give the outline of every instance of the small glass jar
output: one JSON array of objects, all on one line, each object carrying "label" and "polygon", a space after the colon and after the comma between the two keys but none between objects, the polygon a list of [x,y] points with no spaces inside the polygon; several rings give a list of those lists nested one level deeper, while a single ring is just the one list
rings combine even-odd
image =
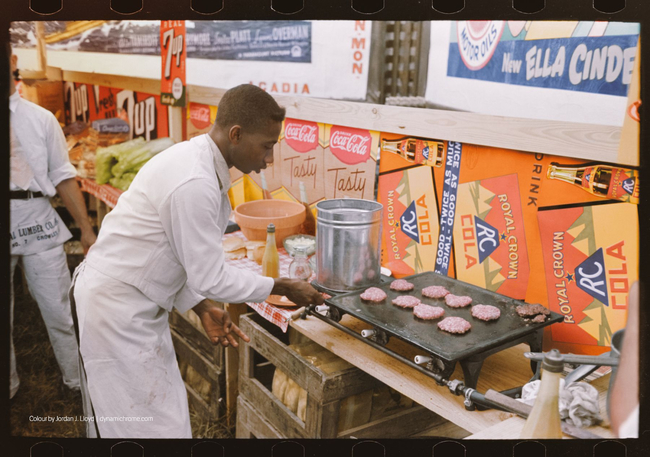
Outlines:
[{"label": "small glass jar", "polygon": [[295,247],[294,252],[293,259],[289,267],[289,277],[293,279],[299,279],[304,281],[308,281],[312,274],[312,270],[309,264],[307,256],[307,251],[305,247]]}]

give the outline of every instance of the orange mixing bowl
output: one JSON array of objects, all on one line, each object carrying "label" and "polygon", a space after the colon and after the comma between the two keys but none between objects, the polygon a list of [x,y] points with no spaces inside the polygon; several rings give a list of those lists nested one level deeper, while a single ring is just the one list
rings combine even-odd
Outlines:
[{"label": "orange mixing bowl", "polygon": [[288,236],[297,234],[306,217],[305,208],[302,204],[290,201],[282,200],[257,200],[240,204],[235,209],[235,220],[248,240],[261,241],[266,241],[268,223],[273,223],[276,228],[275,238],[277,247],[282,247],[282,241]]}]

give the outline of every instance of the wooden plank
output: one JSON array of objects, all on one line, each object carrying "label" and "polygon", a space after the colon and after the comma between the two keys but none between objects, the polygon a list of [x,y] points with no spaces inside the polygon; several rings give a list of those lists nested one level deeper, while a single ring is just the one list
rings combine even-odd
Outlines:
[{"label": "wooden plank", "polygon": [[[234,425],[236,407],[238,392],[239,358],[239,350],[232,348],[224,349],[225,356],[226,395],[227,421],[229,426]],[[233,304],[225,303],[224,308],[229,314],[232,321],[235,325],[239,326],[240,322],[240,316],[246,312],[247,308],[247,304]]]},{"label": "wooden plank", "polygon": [[278,431],[266,420],[257,413],[251,403],[242,396],[238,396],[237,409],[238,413],[237,417],[236,438],[256,438],[260,439],[267,438],[287,438]]},{"label": "wooden plank", "polygon": [[152,79],[131,77],[94,73],[80,72],[63,70],[63,80],[80,83],[101,85],[100,86],[119,88],[136,91],[156,95],[160,95],[160,79]]},{"label": "wooden plank", "polygon": [[309,436],[305,428],[305,423],[303,422],[263,385],[257,379],[240,378],[240,394],[250,401],[251,405],[256,405],[257,411],[264,412],[263,416],[268,420],[272,420],[274,426],[283,434],[291,438],[318,438],[318,436]]},{"label": "wooden plank", "polygon": [[343,431],[337,435],[338,438],[378,438],[390,436],[393,437],[407,437],[427,429],[434,425],[448,422],[440,416],[420,406],[416,406],[399,412],[393,415],[379,419],[364,425]]},{"label": "wooden plank", "polygon": [[108,208],[106,204],[106,203],[101,200],[97,199],[97,206],[96,204],[97,212],[97,219],[98,229],[100,229],[104,218],[108,212]]},{"label": "wooden plank", "polygon": [[[532,152],[599,161],[616,162],[621,131],[620,127],[494,116],[463,112],[381,105],[293,96],[274,96],[279,104],[287,109],[287,117],[311,121],[407,135],[417,136]],[[226,90],[189,85],[188,96],[190,101],[216,106]]]},{"label": "wooden plank", "polygon": [[[475,433],[497,424],[511,415],[500,411],[466,411],[463,404],[463,397],[454,395],[445,387],[439,386],[428,376],[382,352],[314,317],[293,321],[290,324],[297,330],[359,368],[428,409],[471,432]],[[478,390],[483,392],[490,388],[497,390],[503,390],[522,385],[528,381],[531,375],[529,364],[523,355],[529,346],[519,345],[491,356],[486,360],[479,379]],[[354,329],[363,328],[364,323],[346,314],[342,320],[342,324]],[[409,355],[406,345],[398,341],[390,341],[389,346],[409,357],[418,352],[412,350]],[[462,371],[458,365],[451,379],[462,379]]]},{"label": "wooden plank", "polygon": [[218,382],[222,370],[211,362],[182,338],[175,330],[171,329],[171,333],[176,353],[191,366],[195,371],[208,380]]},{"label": "wooden plank", "polygon": [[422,432],[412,436],[412,438],[435,437],[440,437],[456,439],[461,439],[465,438],[471,434],[468,431],[459,426],[448,421],[443,421],[442,423]]},{"label": "wooden plank", "polygon": [[45,39],[45,27],[44,22],[40,21],[35,21],[35,27],[36,43],[37,55],[38,71],[45,73],[47,69],[47,55]]},{"label": "wooden plank", "polygon": [[[349,126],[383,132],[417,136],[532,152],[606,162],[617,162],[621,131],[620,127],[496,116],[440,110],[402,107],[294,96],[275,96],[276,100],[287,109],[287,117],[330,124]],[[81,72],[63,71],[63,80],[128,89],[156,95],[160,94],[160,80]],[[226,90],[191,85],[187,87],[189,101],[216,106]],[[400,31],[396,23],[396,35]]]},{"label": "wooden plank", "polygon": [[322,402],[323,394],[322,387],[323,377],[323,373],[319,370],[307,362],[298,354],[294,351],[288,348],[287,345],[268,333],[262,326],[248,316],[241,320],[241,328],[252,339],[248,346],[256,351],[263,357],[272,362],[276,367],[280,369],[317,400]]},{"label": "wooden plank", "polygon": [[357,368],[355,367],[337,373],[326,375],[322,389],[323,390],[322,401],[324,403],[331,401],[335,399],[339,399],[365,392],[378,385],[378,381]]}]

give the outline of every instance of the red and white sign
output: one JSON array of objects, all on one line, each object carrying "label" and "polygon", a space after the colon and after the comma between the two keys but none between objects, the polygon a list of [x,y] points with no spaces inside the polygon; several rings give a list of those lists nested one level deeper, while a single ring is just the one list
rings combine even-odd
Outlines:
[{"label": "red and white sign", "polygon": [[318,123],[286,118],[285,123],[285,130],[284,134],[286,141],[292,149],[298,152],[303,153],[316,149],[318,145],[319,133]]},{"label": "red and white sign", "polygon": [[370,132],[366,130],[337,126],[332,126],[330,133],[330,137],[329,144],[331,152],[342,162],[348,165],[353,165],[365,162],[370,158],[372,139]]},{"label": "red and white sign", "polygon": [[504,21],[457,21],[457,31],[458,45],[461,57],[468,69],[473,70],[478,70],[484,67],[491,59],[503,33],[504,27]]},{"label": "red and white sign", "polygon": [[210,127],[211,123],[210,114],[211,114],[209,105],[200,104],[198,103],[190,103],[189,108],[189,116],[192,123],[197,129],[202,130]]},{"label": "red and white sign", "polygon": [[186,45],[185,47],[186,30],[185,21],[161,21],[160,26],[160,40],[162,59],[161,96],[161,100],[163,104],[175,106],[185,106],[186,98]]}]

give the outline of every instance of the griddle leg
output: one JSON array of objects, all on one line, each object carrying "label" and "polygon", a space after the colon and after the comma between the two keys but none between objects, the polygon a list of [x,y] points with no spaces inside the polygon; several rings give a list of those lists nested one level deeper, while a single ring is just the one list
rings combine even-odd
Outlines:
[{"label": "griddle leg", "polygon": [[475,389],[477,385],[478,379],[484,360],[482,359],[475,361],[462,361],[460,362],[463,372],[464,378],[464,382],[465,386]]},{"label": "griddle leg", "polygon": [[[476,389],[479,376],[484,360],[483,358],[479,360],[469,360],[461,361],[460,364],[463,371],[464,381],[465,386],[470,387],[468,388]],[[490,409],[474,403],[469,406],[465,405],[466,410],[471,411],[478,409],[481,410]]]},{"label": "griddle leg", "polygon": [[[534,332],[529,338],[528,343],[531,352],[542,352],[543,344],[543,328]],[[529,382],[540,379],[540,374],[541,364],[532,360],[530,363],[531,369],[534,374]]]}]

